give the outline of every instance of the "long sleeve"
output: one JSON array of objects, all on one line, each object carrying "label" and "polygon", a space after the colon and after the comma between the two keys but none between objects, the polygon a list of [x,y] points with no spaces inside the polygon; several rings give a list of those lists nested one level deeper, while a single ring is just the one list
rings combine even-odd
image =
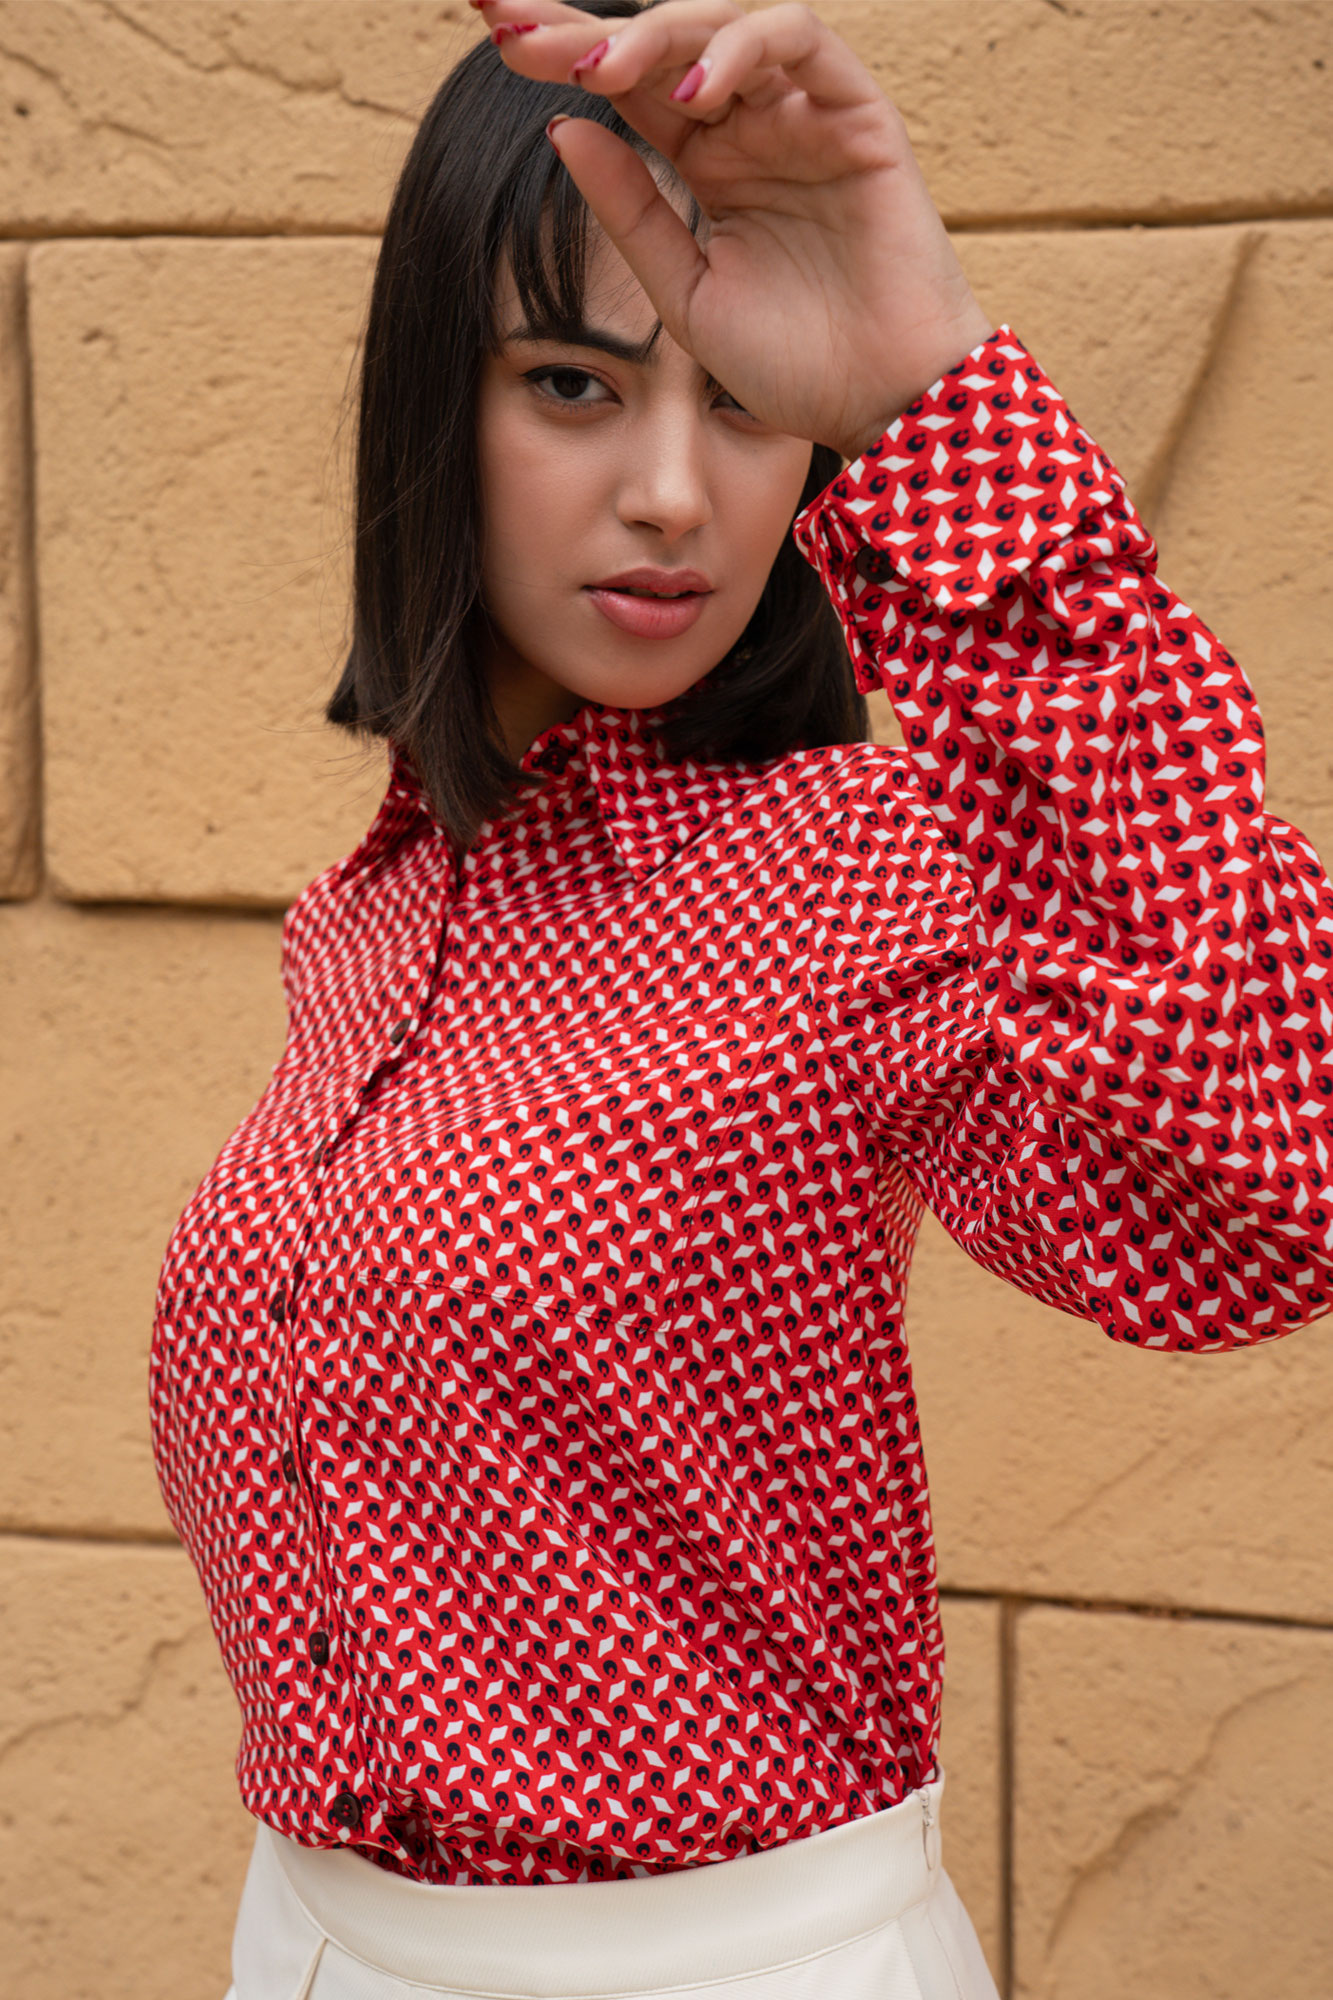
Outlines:
[{"label": "long sleeve", "polygon": [[1124,1340],[1164,1348],[1220,1348],[1276,1336],[1333,1308],[1333,892],[1308,841],[1263,809],[1264,744],[1254,694],[1230,653],[1156,576],[1156,549],[1115,471],[1010,328],[1004,325],[922,396],[798,518],[794,534],[841,614],[860,689],[887,689],[903,727],[911,765],[846,809],[859,843],[892,842],[908,808],[925,831],[937,942],[908,981],[868,944],[855,1061],[888,1091],[894,1039],[914,1006],[913,1069],[930,1087],[897,1096],[893,1135],[903,1168],[955,1238],[984,1266]]}]

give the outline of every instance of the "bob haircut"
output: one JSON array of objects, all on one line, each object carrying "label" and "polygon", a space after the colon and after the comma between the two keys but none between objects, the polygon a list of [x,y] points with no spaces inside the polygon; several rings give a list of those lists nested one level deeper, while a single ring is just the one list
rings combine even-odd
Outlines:
[{"label": "bob haircut", "polygon": [[[544,135],[557,111],[598,120],[625,139],[678,189],[680,176],[597,94],[522,78],[508,69],[489,38],[475,45],[450,71],[422,119],[395,189],[376,266],[363,343],[356,452],[351,648],[325,715],[353,732],[384,738],[408,756],[440,822],[461,850],[529,777],[508,755],[486,676],[488,620],[480,589],[483,526],[475,419],[483,357],[499,348],[493,301],[501,258],[507,257],[529,326],[550,338],[571,341],[581,328],[590,211]],[[669,760],[761,761],[797,748],[866,740],[869,712],[855,684],[839,621],[819,577],[787,533],[745,633],[715,667],[655,716],[658,739]],[[833,448],[815,444],[801,507],[843,469]],[[636,0],[575,0],[584,11],[607,18],[642,12]],[[704,216],[691,197],[688,224],[697,234]]]}]

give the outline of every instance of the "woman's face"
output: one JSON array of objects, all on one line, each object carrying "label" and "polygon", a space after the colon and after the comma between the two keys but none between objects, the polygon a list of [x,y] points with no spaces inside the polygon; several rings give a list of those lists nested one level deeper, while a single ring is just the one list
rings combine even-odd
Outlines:
[{"label": "woman's face", "polygon": [[[541,729],[571,717],[588,699],[614,707],[654,707],[681,694],[723,658],[751,618],[810,471],[811,444],[754,421],[662,329],[648,351],[657,315],[620,255],[594,225],[590,234],[585,326],[576,344],[526,337],[510,273],[502,270],[496,305],[504,348],[485,362],[477,416],[484,528],[483,592],[495,637],[490,682],[512,754],[518,757]],[[666,603],[648,592],[685,593]]]}]

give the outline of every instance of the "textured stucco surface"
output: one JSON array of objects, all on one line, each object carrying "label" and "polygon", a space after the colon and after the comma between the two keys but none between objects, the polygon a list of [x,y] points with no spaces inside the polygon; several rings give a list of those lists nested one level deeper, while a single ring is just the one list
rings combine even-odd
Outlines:
[{"label": "textured stucco surface", "polygon": [[282,1048],[284,1024],[277,918],[105,907],[80,912],[46,899],[0,907],[0,1236],[7,1247],[0,1272],[0,1528],[132,1536],[169,1534],[150,1460],[144,1356],[158,1264],[177,1213],[210,1166],[222,1138],[256,1100]]},{"label": "textured stucco surface", "polygon": [[1086,1995],[1134,1995],[1136,2000],[1248,2000],[1260,1993],[1291,2000],[1326,2000],[1333,1957],[1333,1633],[1037,1608],[1024,1611],[1017,1620],[1015,1750],[1016,1993],[1028,2000],[1085,2000]]},{"label": "textured stucco surface", "polygon": [[[478,24],[462,0],[0,0],[0,738],[0,1691],[0,1989],[23,2000],[221,2000],[232,1916],[252,1833],[235,1795],[236,1712],[193,1574],[163,1514],[149,1451],[145,1368],[157,1265],[175,1214],[281,1053],[278,918],[293,893],[361,834],[384,771],[318,721],[347,630],[346,498],[357,341],[385,206],[417,116]],[[1201,1360],[1128,1352],[979,1272],[927,1221],[908,1303],[946,1599],[945,1852],[1005,1990],[1025,2000],[1327,2000],[1333,1855],[1333,1320],[1264,1351]],[[1160,546],[1162,575],[1242,659],[1261,696],[1272,802],[1333,858],[1333,9],[1326,0],[829,0],[825,7],[898,100],[977,292],[1024,336],[1123,473]]]}]

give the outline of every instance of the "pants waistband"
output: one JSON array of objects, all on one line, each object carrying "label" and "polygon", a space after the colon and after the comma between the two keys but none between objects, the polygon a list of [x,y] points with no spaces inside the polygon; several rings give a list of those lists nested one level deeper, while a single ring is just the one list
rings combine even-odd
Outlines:
[{"label": "pants waistband", "polygon": [[[555,1996],[623,1993],[642,1985],[645,1966],[660,1987],[735,1977],[813,1955],[892,1921],[932,1893],[940,1872],[939,1821],[942,1775],[891,1808],[747,1855],[647,1876],[581,1884],[431,1885],[392,1874],[348,1849],[308,1848],[262,1825],[293,1892],[318,1928],[342,1948],[402,1980],[439,1984],[443,1967],[450,1985],[500,1995],[526,1991],[533,1965],[541,1965],[542,1993]],[[589,1940],[595,1937],[598,1988],[589,1985]]]}]

